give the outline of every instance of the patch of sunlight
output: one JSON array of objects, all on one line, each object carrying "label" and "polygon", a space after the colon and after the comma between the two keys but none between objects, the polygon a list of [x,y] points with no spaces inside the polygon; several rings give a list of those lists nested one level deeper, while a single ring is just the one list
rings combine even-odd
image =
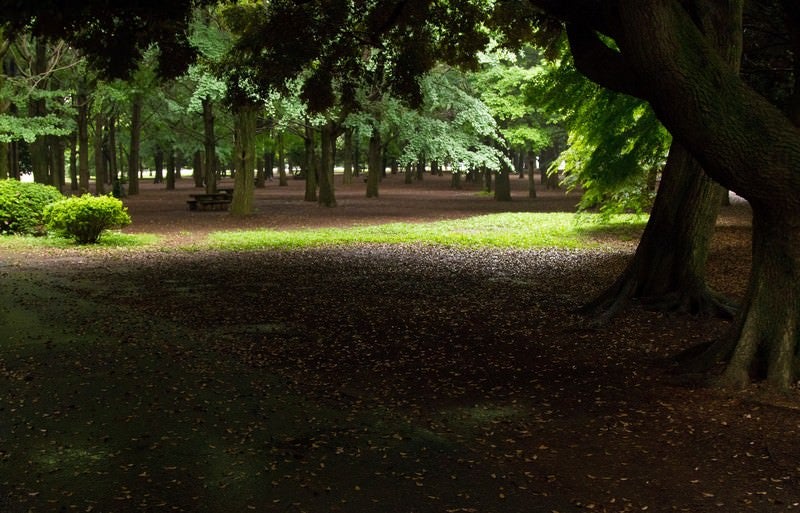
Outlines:
[{"label": "patch of sunlight", "polygon": [[79,468],[102,461],[111,457],[109,453],[103,451],[89,450],[84,448],[60,446],[58,447],[48,447],[39,451],[38,462],[43,466],[53,470],[67,467],[74,468]]},{"label": "patch of sunlight", "polygon": [[289,230],[284,231],[267,229],[215,232],[209,235],[206,245],[212,248],[225,250],[280,249],[371,243],[388,244],[426,244],[452,247],[483,248],[487,247],[524,249],[548,247],[576,249],[601,247],[603,239],[626,239],[642,231],[646,217],[624,215],[602,217],[598,214],[548,213],[502,213],[475,216],[467,218],[426,223],[396,223],[338,228],[328,228]]}]

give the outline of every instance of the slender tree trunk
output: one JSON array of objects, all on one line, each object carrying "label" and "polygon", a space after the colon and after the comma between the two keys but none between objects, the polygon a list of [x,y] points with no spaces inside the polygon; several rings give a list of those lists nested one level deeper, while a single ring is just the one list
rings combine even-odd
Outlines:
[{"label": "slender tree trunk", "polygon": [[434,176],[442,176],[442,171],[440,167],[439,162],[435,160],[434,160],[432,161],[431,162],[431,175]]},{"label": "slender tree trunk", "polygon": [[318,202],[317,190],[318,178],[320,168],[315,153],[315,139],[314,130],[310,123],[305,123],[305,130],[304,144],[305,154],[305,195],[304,200],[310,202]]},{"label": "slender tree trunk", "polygon": [[[104,168],[105,170],[105,174],[116,177],[119,173],[119,160],[117,156],[116,116],[111,115],[108,119],[108,140],[104,147],[108,157],[108,166]],[[102,184],[104,180],[99,180],[100,185],[96,185],[96,190],[99,187],[100,192],[97,194],[103,194],[105,190]]]},{"label": "slender tree trunk", "polygon": [[277,142],[278,146],[278,155],[277,162],[278,166],[279,186],[288,186],[288,179],[286,171],[286,163],[285,154],[284,139],[284,135],[282,132],[278,134]]},{"label": "slender tree trunk", "polygon": [[268,181],[272,181],[274,177],[275,155],[274,148],[271,144],[264,154],[265,170],[266,177]]},{"label": "slender tree trunk", "polygon": [[52,167],[54,185],[60,190],[63,190],[66,184],[66,163],[65,159],[66,145],[66,141],[64,137],[54,137],[52,139],[51,151],[52,157]]},{"label": "slender tree trunk", "polygon": [[[47,184],[51,183],[49,172],[48,140],[47,136],[39,136],[33,142],[28,145],[30,155],[34,181],[38,183]],[[47,44],[42,38],[37,38],[35,44],[35,53],[33,66],[33,70],[36,75],[43,76],[47,69]],[[47,112],[45,101],[44,99],[32,99],[29,104],[29,117],[38,117],[45,116]],[[47,80],[43,80],[39,85],[40,88],[47,89]]]},{"label": "slender tree trunk", "polygon": [[[94,148],[95,182],[95,188],[96,194],[100,195],[104,193],[104,186],[106,174],[105,167],[106,160],[104,156],[104,117],[102,112],[97,112],[95,116],[93,144]],[[88,190],[88,176],[86,176],[86,189],[81,183],[81,190]],[[87,158],[88,161],[88,153]]]},{"label": "slender tree trunk", "polygon": [[138,174],[139,166],[142,122],[141,117],[142,112],[143,98],[141,93],[134,93],[132,98],[131,113],[129,160],[128,169],[128,195],[135,195],[139,193],[139,178]]},{"label": "slender tree trunk", "polygon": [[528,153],[528,188],[529,198],[537,198],[537,192],[535,180],[535,175],[539,170],[536,164],[536,158],[532,153]]},{"label": "slender tree trunk", "polygon": [[347,128],[344,133],[343,177],[342,180],[344,184],[351,184],[353,180],[353,128]]},{"label": "slender tree trunk", "polygon": [[176,172],[177,164],[175,156],[175,149],[169,149],[167,156],[167,161],[166,184],[166,190],[174,190],[175,188]]},{"label": "slender tree trunk", "polygon": [[454,170],[452,173],[451,182],[451,188],[456,189],[460,189],[462,188],[461,179],[461,175],[459,172]]},{"label": "slender tree trunk", "polygon": [[245,105],[236,107],[235,118],[235,164],[236,170],[233,200],[231,204],[231,214],[238,216],[251,215],[254,210],[254,173],[256,153],[255,138],[257,113],[258,111],[255,105]]},{"label": "slender tree trunk", "polygon": [[154,179],[153,183],[156,184],[162,183],[164,178],[164,153],[162,148],[158,147],[155,152],[154,157]]},{"label": "slender tree trunk", "polygon": [[80,87],[76,98],[77,108],[77,141],[78,151],[77,190],[83,193],[89,190],[90,171],[89,166],[89,102],[88,95]]},{"label": "slender tree trunk", "polygon": [[413,164],[410,163],[406,165],[404,176],[404,184],[412,184],[413,182],[414,172],[414,168]]},{"label": "slender tree trunk", "polygon": [[323,206],[330,207],[336,206],[333,176],[334,166],[333,157],[334,153],[335,131],[334,122],[328,121],[322,126],[321,133],[321,148],[319,180],[319,204]]},{"label": "slender tree trunk", "polygon": [[484,192],[491,193],[493,189],[493,175],[494,173],[490,170],[484,167],[482,171],[483,175],[484,183]]},{"label": "slender tree trunk", "polygon": [[210,97],[206,96],[202,101],[204,132],[204,146],[205,160],[204,164],[205,184],[205,191],[208,195],[217,192],[217,167],[216,144],[214,121],[213,103]]},{"label": "slender tree trunk", "polygon": [[78,191],[78,152],[77,148],[78,144],[78,134],[74,132],[71,135],[69,140],[70,144],[70,160],[69,164],[70,168],[70,190],[74,193]]},{"label": "slender tree trunk", "polygon": [[375,126],[369,140],[368,159],[368,169],[366,195],[367,198],[377,198],[379,195],[379,185],[381,177],[381,172],[383,167],[382,156],[382,144],[380,134]]},{"label": "slender tree trunk", "polygon": [[264,161],[263,155],[256,159],[256,167],[255,188],[265,188],[266,184],[265,161]]},{"label": "slender tree trunk", "polygon": [[420,156],[418,163],[417,161],[415,180],[421,181],[424,179],[424,175],[426,164],[426,160],[425,156]]}]

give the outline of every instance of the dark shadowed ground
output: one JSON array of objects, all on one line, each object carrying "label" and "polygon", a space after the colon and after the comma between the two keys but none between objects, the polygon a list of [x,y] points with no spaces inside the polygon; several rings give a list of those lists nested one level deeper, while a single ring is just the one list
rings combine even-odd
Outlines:
[{"label": "dark shadowed ground", "polygon": [[[423,247],[369,246],[284,252],[88,251],[60,250],[21,253],[0,249],[0,511],[401,512],[561,512],[604,511],[771,512],[800,510],[800,414],[797,397],[765,397],[757,389],[735,394],[699,386],[698,380],[673,375],[667,357],[695,344],[724,334],[728,324],[634,309],[602,329],[592,329],[574,309],[613,280],[631,254],[630,244],[614,244],[611,251],[473,251]],[[576,201],[554,192],[528,201],[520,181],[512,204],[499,204],[470,190],[452,192],[443,179],[407,187],[390,177],[379,200],[362,199],[363,183],[338,189],[340,207],[330,210],[302,202],[302,183],[258,191],[258,214],[243,222],[248,226],[291,227],[437,219],[511,210],[570,210]],[[127,230],[168,233],[170,246],[192,243],[210,230],[240,226],[225,213],[190,213],[185,207],[188,182],[177,193],[146,189],[128,202],[135,224]],[[740,297],[748,271],[749,217],[745,204],[725,209],[714,245],[710,278],[716,288]]]}]

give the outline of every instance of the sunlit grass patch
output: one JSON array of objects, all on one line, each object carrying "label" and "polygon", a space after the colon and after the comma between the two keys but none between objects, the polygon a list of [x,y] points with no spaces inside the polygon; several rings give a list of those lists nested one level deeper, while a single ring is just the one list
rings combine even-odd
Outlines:
[{"label": "sunlit grass patch", "polygon": [[156,245],[161,241],[161,237],[155,234],[128,234],[115,231],[110,231],[103,234],[96,244],[79,245],[70,239],[53,235],[39,237],[14,235],[0,236],[0,248],[28,250],[51,248],[82,248],[87,250],[98,249],[106,249],[123,247],[128,248],[148,247]]},{"label": "sunlit grass patch", "polygon": [[209,235],[207,245],[215,249],[241,250],[274,248],[281,249],[370,243],[381,244],[427,244],[455,247],[539,248],[544,247],[573,248],[600,247],[606,239],[630,240],[640,234],[646,220],[639,216],[622,215],[603,218],[599,215],[589,214],[576,215],[571,213],[504,213],[476,216],[463,219],[423,223],[393,223],[381,225],[293,230],[259,230],[215,232]]}]

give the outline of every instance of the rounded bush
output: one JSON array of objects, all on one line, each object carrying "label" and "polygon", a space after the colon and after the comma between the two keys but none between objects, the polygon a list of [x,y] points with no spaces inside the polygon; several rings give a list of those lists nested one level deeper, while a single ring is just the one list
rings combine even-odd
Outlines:
[{"label": "rounded bush", "polygon": [[56,187],[35,183],[24,183],[14,179],[0,180],[0,234],[24,234],[43,235],[45,231],[45,224],[43,220],[43,212],[47,205],[65,198]]},{"label": "rounded bush", "polygon": [[45,208],[44,219],[47,227],[66,237],[73,239],[80,244],[96,243],[105,230],[113,228],[120,228],[129,224],[131,219],[121,201],[111,196],[93,196],[89,193],[79,197],[72,197],[50,204]]}]

